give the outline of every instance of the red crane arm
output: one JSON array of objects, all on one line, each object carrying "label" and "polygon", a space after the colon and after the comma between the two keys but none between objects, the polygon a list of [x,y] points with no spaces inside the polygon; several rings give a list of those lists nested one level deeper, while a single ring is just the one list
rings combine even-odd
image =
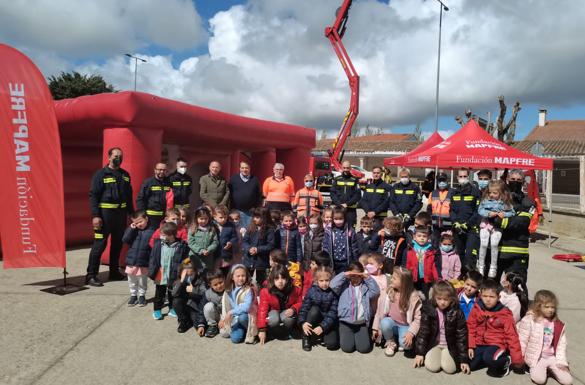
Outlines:
[{"label": "red crane arm", "polygon": [[342,38],[345,32],[349,9],[353,0],[344,0],[343,4],[338,9],[336,13],[336,20],[332,26],[326,27],[325,31],[325,35],[330,41],[335,51],[348,78],[351,92],[350,105],[341,126],[337,136],[328,152],[332,167],[339,172],[341,169],[341,161],[342,153],[346,140],[351,134],[351,130],[359,112],[359,77],[342,42]]}]

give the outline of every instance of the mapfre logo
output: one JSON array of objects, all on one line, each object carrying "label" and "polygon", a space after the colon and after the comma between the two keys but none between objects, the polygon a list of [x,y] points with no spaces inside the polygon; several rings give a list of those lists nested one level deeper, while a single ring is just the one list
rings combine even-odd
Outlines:
[{"label": "mapfre logo", "polygon": [[490,142],[483,140],[467,140],[465,141],[466,145],[466,148],[475,149],[492,149],[504,151],[507,149],[501,144],[496,142]]}]

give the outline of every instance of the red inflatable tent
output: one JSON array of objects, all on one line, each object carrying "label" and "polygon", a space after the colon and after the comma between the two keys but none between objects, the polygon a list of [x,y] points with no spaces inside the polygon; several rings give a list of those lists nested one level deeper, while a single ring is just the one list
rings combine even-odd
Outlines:
[{"label": "red inflatable tent", "polygon": [[520,151],[501,142],[494,138],[477,124],[473,119],[457,132],[447,139],[425,151],[412,155],[406,155],[405,166],[416,167],[440,167],[444,168],[467,167],[478,169],[484,168],[492,169],[517,168],[527,170],[553,170],[553,160],[549,158],[542,158]]},{"label": "red inflatable tent", "polygon": [[392,157],[384,159],[384,166],[400,166],[404,164],[409,156],[412,156],[427,150],[444,140],[442,136],[438,132],[434,132],[427,140],[408,153],[400,156]]}]

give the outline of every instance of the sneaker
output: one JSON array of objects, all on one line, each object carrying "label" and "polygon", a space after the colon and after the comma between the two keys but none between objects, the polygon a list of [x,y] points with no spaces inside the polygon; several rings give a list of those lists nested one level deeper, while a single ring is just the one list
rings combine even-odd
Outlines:
[{"label": "sneaker", "polygon": [[309,336],[303,335],[302,338],[302,349],[305,351],[311,351],[312,349],[312,345]]},{"label": "sneaker", "polygon": [[102,287],[104,286],[102,282],[96,277],[86,277],[85,284],[94,287]]},{"label": "sneaker", "polygon": [[395,342],[393,341],[388,341],[385,348],[384,353],[387,357],[393,357],[395,354],[397,350],[397,346]]},{"label": "sneaker", "polygon": [[152,315],[155,320],[162,320],[163,318],[162,314],[160,310],[155,310]]},{"label": "sneaker", "polygon": [[481,264],[478,262],[476,266],[477,271],[481,274],[483,275],[485,270],[485,265]]},{"label": "sneaker", "polygon": [[177,332],[180,333],[184,333],[191,329],[191,326],[187,324],[183,323],[180,323],[177,329]]},{"label": "sneaker", "polygon": [[132,307],[133,306],[134,306],[138,303],[138,299],[137,296],[131,296],[127,304]]},{"label": "sneaker", "polygon": [[503,370],[502,377],[509,375],[510,371],[511,362],[511,358],[509,355],[506,360],[506,362]]},{"label": "sneaker", "polygon": [[495,278],[497,274],[497,267],[495,266],[490,266],[488,273],[488,278]]},{"label": "sneaker", "polygon": [[219,330],[217,325],[209,325],[209,326],[206,331],[205,336],[205,337],[209,338],[213,338],[219,334]]},{"label": "sneaker", "polygon": [[144,296],[139,296],[138,299],[138,305],[139,307],[143,307],[146,306],[146,301]]},{"label": "sneaker", "polygon": [[177,315],[174,309],[170,309],[168,313],[168,316],[175,318],[177,318]]}]

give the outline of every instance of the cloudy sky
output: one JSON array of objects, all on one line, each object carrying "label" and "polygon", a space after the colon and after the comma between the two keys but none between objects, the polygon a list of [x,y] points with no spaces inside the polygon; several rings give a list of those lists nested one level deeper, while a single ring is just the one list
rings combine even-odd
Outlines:
[{"label": "cloudy sky", "polygon": [[[322,30],[333,22],[335,10],[343,0],[17,0],[0,2],[0,42],[14,46],[29,55],[47,77],[65,71],[99,74],[121,91],[133,89],[134,65],[123,53],[132,53],[148,60],[138,68],[138,90],[236,114],[287,122],[335,132],[348,107],[349,95],[346,77]],[[547,107],[550,119],[585,119],[585,22],[585,8],[580,1],[510,0],[445,0],[450,10],[444,14],[441,60],[440,107],[440,131],[451,134],[457,127],[453,118],[469,108],[484,118],[491,111],[493,121],[498,111],[497,95],[505,95],[510,110],[514,101],[519,100],[523,107],[518,120],[518,138],[524,137],[536,123],[539,107]],[[434,126],[439,7],[437,0],[354,0],[344,41],[361,79],[360,126],[382,127],[388,132],[411,132],[418,122],[429,133]]]}]

